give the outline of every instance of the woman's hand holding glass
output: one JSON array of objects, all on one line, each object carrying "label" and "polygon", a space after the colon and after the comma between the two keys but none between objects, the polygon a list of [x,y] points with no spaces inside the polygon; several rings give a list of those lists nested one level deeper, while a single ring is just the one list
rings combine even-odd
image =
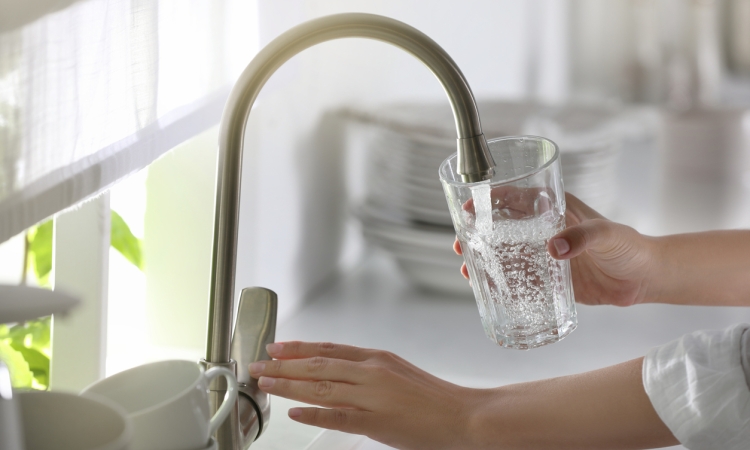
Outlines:
[{"label": "woman's hand holding glass", "polygon": [[[576,302],[586,304],[610,304],[620,306],[627,306],[642,302],[649,297],[650,276],[653,261],[654,245],[653,239],[642,235],[630,227],[610,221],[589,207],[572,195],[566,193],[566,220],[567,228],[552,238],[548,244],[548,251],[555,259],[570,259]],[[493,198],[501,202],[507,202],[511,211],[522,211],[525,205],[515,196],[509,196],[505,193],[493,194]],[[455,253],[462,254],[459,242],[455,240],[454,247]],[[461,268],[461,272],[465,277],[470,278],[465,264]]]},{"label": "woman's hand holding glass", "polygon": [[[631,227],[608,220],[572,195],[566,193],[566,229],[551,238],[548,243],[548,250],[553,258],[570,260],[576,302],[581,304],[628,306],[641,303],[660,303],[690,305],[728,306],[750,306],[750,257],[750,230],[724,230],[653,237],[642,235]],[[461,255],[460,244],[456,240],[454,250]],[[468,279],[468,273],[464,264],[460,270]]]}]

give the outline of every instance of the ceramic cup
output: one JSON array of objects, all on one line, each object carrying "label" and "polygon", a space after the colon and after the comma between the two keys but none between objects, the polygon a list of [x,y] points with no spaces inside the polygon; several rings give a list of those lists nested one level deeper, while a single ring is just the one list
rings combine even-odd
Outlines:
[{"label": "ceramic cup", "polygon": [[55,392],[23,391],[14,393],[20,407],[25,450],[130,450],[132,426],[124,411],[117,405],[104,399],[84,398],[74,394]]},{"label": "ceramic cup", "polygon": [[[198,450],[208,447],[212,435],[229,414],[237,399],[237,382],[233,373],[227,369],[216,367],[206,371],[194,362],[177,360],[171,360],[142,365],[99,381],[84,389],[81,395],[94,398],[103,397],[117,403],[125,410],[133,425],[132,450]],[[208,390],[210,381],[219,376],[225,377],[227,382],[227,394],[221,406],[212,418],[210,412]]]}]

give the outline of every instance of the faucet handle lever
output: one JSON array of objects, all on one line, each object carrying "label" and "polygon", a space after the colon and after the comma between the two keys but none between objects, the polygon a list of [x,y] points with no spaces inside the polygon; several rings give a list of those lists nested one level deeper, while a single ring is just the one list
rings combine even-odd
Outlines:
[{"label": "faucet handle lever", "polygon": [[277,306],[278,300],[275,292],[261,287],[243,288],[240,297],[239,306],[231,343],[231,359],[237,362],[237,380],[239,384],[239,424],[242,444],[242,448],[247,448],[266,429],[270,419],[270,400],[268,395],[260,390],[255,379],[251,378],[249,374],[248,365],[254,361],[271,360],[266,350],[266,345],[274,342],[277,316]]},{"label": "faucet handle lever", "polygon": [[275,335],[278,297],[275,292],[261,287],[243,288],[240,299],[231,346],[231,358],[238,363],[238,383],[248,384],[251,380],[248,370],[248,365],[254,361],[271,360],[266,350],[266,345],[275,341]]}]

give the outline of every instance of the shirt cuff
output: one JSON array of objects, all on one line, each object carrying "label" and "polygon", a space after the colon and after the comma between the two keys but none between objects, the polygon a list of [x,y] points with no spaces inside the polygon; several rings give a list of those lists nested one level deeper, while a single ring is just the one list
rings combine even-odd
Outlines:
[{"label": "shirt cuff", "polygon": [[743,333],[750,328],[746,323],[723,330],[700,331],[686,335],[665,345],[652,349],[644,359],[642,376],[644,387],[658,415],[682,445],[691,450],[747,450],[750,446],[750,394],[742,361],[749,357],[743,353],[750,350],[743,342]]}]

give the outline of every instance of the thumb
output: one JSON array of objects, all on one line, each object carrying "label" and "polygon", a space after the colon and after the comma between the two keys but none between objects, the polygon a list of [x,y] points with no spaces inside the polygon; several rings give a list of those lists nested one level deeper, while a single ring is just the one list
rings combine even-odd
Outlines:
[{"label": "thumb", "polygon": [[605,219],[593,219],[571,227],[567,228],[550,239],[547,245],[547,249],[551,256],[556,259],[571,259],[590,249],[598,249],[602,250],[611,244],[615,234],[613,231],[614,223]]}]

